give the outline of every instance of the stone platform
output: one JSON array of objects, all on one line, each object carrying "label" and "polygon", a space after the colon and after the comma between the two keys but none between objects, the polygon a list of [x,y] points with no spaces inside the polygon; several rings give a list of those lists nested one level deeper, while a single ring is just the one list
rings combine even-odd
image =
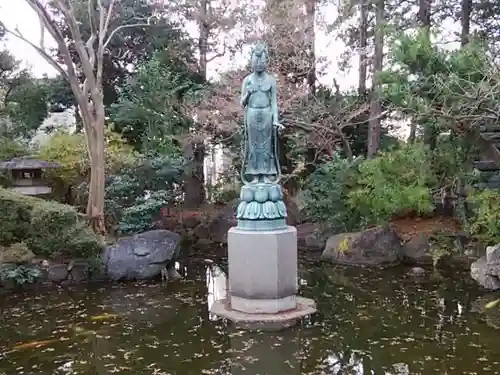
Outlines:
[{"label": "stone platform", "polygon": [[316,313],[316,304],[313,300],[298,296],[296,298],[296,306],[294,309],[273,314],[257,313],[245,313],[231,308],[229,300],[227,299],[216,301],[212,306],[210,312],[214,314],[228,319],[233,322],[236,327],[244,330],[279,331],[294,326],[303,318]]},{"label": "stone platform", "polygon": [[274,330],[286,328],[295,324],[303,317],[312,314],[316,311],[315,301],[305,298],[296,296],[298,288],[297,232],[294,227],[289,226],[283,229],[268,231],[250,231],[237,228],[231,228],[228,233],[229,290],[227,299],[216,302],[211,309],[211,313],[227,318],[242,328],[252,330]]}]

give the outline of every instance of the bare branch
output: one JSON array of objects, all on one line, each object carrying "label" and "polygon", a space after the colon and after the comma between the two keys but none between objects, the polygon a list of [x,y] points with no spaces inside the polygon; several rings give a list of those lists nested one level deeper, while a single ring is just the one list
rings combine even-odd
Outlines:
[{"label": "bare branch", "polygon": [[44,7],[36,0],[25,0],[28,4],[37,14],[39,18],[59,46],[64,45],[65,47],[64,37],[58,28],[56,24],[52,19]]},{"label": "bare branch", "polygon": [[40,2],[36,0],[25,0],[28,4],[37,14],[41,22],[54,39],[56,42],[63,57],[64,62],[66,66],[66,71],[56,62],[54,58],[49,55],[42,46],[37,46],[18,33],[10,33],[26,42],[38,51],[42,57],[62,75],[71,85],[77,100],[79,98],[81,91],[79,87],[77,78],[70,52],[65,42],[65,40],[61,32],[58,28],[55,22]]},{"label": "bare branch", "polygon": [[[96,61],[96,55],[94,49],[94,44],[97,38],[98,31],[94,23],[94,12],[92,6],[94,4],[94,0],[88,0],[88,13],[90,29],[90,34],[89,38],[85,44],[85,48],[86,48],[89,55],[90,63],[91,66],[94,66]],[[88,91],[88,86],[87,89]]]},{"label": "bare branch", "polygon": [[[74,9],[70,2],[70,8],[67,8],[64,0],[53,0],[53,4],[57,7],[56,8],[62,12],[70,29],[74,39],[75,44],[75,48],[80,58],[84,74],[89,81],[89,85],[93,88],[95,87],[95,80],[93,71],[93,67],[90,55],[86,49],[83,40],[78,23],[75,17]],[[93,51],[93,48],[90,49]]]},{"label": "bare branch", "polygon": [[139,27],[148,27],[155,26],[150,23],[152,16],[149,20],[148,18],[148,23],[140,23],[123,25],[119,26],[112,31],[107,39],[103,44],[103,48],[106,48],[116,33],[125,29]]},{"label": "bare branch", "polygon": [[94,14],[92,5],[94,4],[94,0],[88,0],[87,6],[88,4],[87,10],[89,22],[90,34],[92,35],[97,32],[94,24]]},{"label": "bare branch", "polygon": [[45,50],[45,28],[43,23],[41,19],[39,18],[40,36],[40,48],[44,50]]},{"label": "bare branch", "polygon": [[206,62],[209,63],[216,59],[225,55],[227,49],[227,45],[225,41],[224,40],[223,47],[223,51],[221,52],[216,53],[215,55],[209,58],[208,58]]},{"label": "bare branch", "polygon": [[[113,9],[115,2],[115,0],[111,0],[111,2],[109,6],[107,16],[104,24],[102,29],[101,30],[103,37],[102,37],[104,41],[104,35],[107,33],[109,26]],[[100,2],[102,1],[100,0],[99,0]],[[102,8],[102,3],[101,6]]]},{"label": "bare branch", "polygon": [[[63,15],[65,24],[69,28],[81,65],[75,67],[67,42],[58,24],[48,10],[46,3],[42,0],[25,0],[28,5],[35,11],[39,18],[43,29],[42,29],[39,47],[24,37],[19,30],[5,30],[5,31],[29,44],[70,83],[74,95],[80,111],[83,122],[91,167],[89,190],[89,197],[87,207],[87,217],[94,218],[93,223],[94,230],[99,233],[104,233],[105,228],[104,221],[104,192],[105,170],[105,146],[104,133],[105,113],[102,95],[102,84],[96,85],[96,78],[94,74],[95,58],[96,60],[94,43],[97,36],[92,17],[92,10],[90,4],[87,10],[89,14],[91,27],[91,36],[85,45],[83,40],[73,3],[66,0],[53,0],[49,3]],[[49,32],[56,42],[66,65],[66,70],[44,48],[44,27]],[[101,5],[101,20],[98,32],[105,32],[103,27],[106,23]],[[85,80],[81,86],[76,68],[82,70]],[[100,53],[99,62],[102,66],[102,53]],[[103,52],[102,43],[102,36],[100,52]]]},{"label": "bare branch", "polygon": [[28,44],[38,52],[44,59],[48,63],[62,75],[65,79],[69,79],[67,72],[57,63],[55,59],[51,56],[42,48],[33,43],[27,39],[22,35],[18,29],[15,31],[5,28],[5,31],[10,34]]},{"label": "bare branch", "polygon": [[109,25],[115,2],[115,0],[111,0],[111,2],[108,8],[107,14],[102,4],[102,0],[98,0],[100,16],[99,31],[99,38],[97,56],[98,54],[96,82],[99,87],[102,83],[103,67],[103,61],[105,45],[104,44],[105,36],[109,27]]}]

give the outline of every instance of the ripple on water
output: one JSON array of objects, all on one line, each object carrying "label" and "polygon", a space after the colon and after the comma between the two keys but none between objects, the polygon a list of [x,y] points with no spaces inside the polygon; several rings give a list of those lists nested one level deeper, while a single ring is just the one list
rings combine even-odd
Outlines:
[{"label": "ripple on water", "polygon": [[117,373],[134,375],[149,374],[233,374],[287,375],[356,374],[412,375],[443,374],[500,374],[498,333],[487,325],[474,303],[479,296],[467,277],[443,278],[432,274],[426,279],[416,280],[406,277],[404,271],[384,271],[322,267],[301,270],[299,283],[302,294],[317,300],[319,313],[304,320],[301,326],[278,333],[251,333],[234,330],[207,310],[215,300],[226,297],[226,279],[223,269],[205,262],[193,260],[179,266],[185,278],[182,282],[169,284],[142,283],[70,289],[37,294],[6,296],[0,302],[2,313],[2,328],[0,332],[0,374],[65,374],[96,375]]}]

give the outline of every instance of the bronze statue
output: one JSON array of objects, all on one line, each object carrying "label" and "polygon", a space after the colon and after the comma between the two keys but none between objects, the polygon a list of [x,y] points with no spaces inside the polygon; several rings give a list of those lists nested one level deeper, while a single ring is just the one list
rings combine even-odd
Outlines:
[{"label": "bronze statue", "polygon": [[267,72],[268,52],[265,44],[259,43],[253,48],[251,61],[253,72],[244,79],[242,86],[241,103],[244,108],[244,139],[243,162],[241,177],[243,184],[240,195],[240,202],[237,209],[238,228],[251,231],[264,231],[281,230],[286,228],[286,221],[287,211],[283,199],[283,192],[279,183],[281,172],[278,156],[277,141],[278,131],[283,128],[278,119],[277,94],[275,77]]},{"label": "bronze statue", "polygon": [[271,182],[277,182],[281,175],[277,151],[277,131],[284,127],[278,122],[278,113],[276,87],[276,78],[267,72],[268,54],[266,46],[260,42],[253,48],[251,63],[253,72],[243,79],[241,98],[241,103],[244,108],[245,137],[244,142],[244,162],[241,175],[244,183]]}]

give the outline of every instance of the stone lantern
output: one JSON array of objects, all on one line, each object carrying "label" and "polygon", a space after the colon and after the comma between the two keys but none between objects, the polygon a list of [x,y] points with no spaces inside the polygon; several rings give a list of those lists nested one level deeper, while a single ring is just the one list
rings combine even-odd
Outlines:
[{"label": "stone lantern", "polygon": [[43,178],[43,169],[54,168],[59,168],[60,164],[37,160],[27,157],[22,157],[18,158],[14,158],[9,161],[0,162],[0,170],[11,171],[12,183],[11,190],[24,195],[46,195],[52,192],[51,188]]}]

